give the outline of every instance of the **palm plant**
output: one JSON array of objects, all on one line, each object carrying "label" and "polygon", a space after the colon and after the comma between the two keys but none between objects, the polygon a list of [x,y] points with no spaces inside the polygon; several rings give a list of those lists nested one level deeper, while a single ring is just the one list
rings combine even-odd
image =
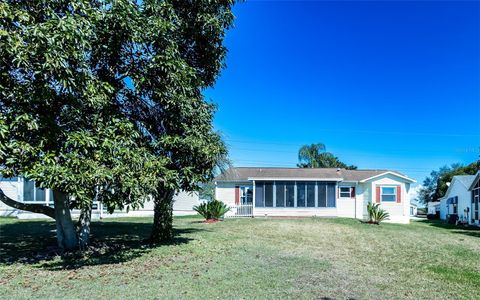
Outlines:
[{"label": "palm plant", "polygon": [[322,167],[321,159],[320,158],[322,153],[326,152],[326,146],[322,143],[316,143],[318,144],[305,145],[300,148],[298,154],[299,163],[298,166],[305,168],[315,168]]},{"label": "palm plant", "polygon": [[383,221],[389,219],[389,213],[379,207],[381,205],[374,203],[368,203],[367,206],[367,210],[369,218],[368,223],[375,224],[381,224],[379,223]]},{"label": "palm plant", "polygon": [[211,219],[216,220],[217,220],[223,217],[230,209],[226,204],[221,201],[215,200],[208,202],[208,210],[210,214]]},{"label": "palm plant", "polygon": [[207,220],[212,218],[211,217],[210,213],[208,210],[208,206],[207,202],[204,202],[199,205],[195,206],[193,206],[193,210],[195,211]]},{"label": "palm plant", "polygon": [[298,154],[299,163],[297,165],[298,167],[303,168],[338,168],[353,169],[357,169],[357,167],[353,165],[348,165],[340,161],[338,157],[329,152],[326,152],[326,146],[322,143],[316,143],[318,144],[305,145],[300,148]]},{"label": "palm plant", "polygon": [[221,201],[215,200],[214,198],[214,200],[206,202],[203,203],[197,206],[194,206],[193,209],[194,210],[207,220],[218,220],[224,216],[230,209],[226,204]]}]

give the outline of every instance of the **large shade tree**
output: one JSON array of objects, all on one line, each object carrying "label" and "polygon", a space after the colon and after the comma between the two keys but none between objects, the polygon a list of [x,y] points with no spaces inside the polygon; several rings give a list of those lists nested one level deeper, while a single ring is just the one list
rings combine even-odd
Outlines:
[{"label": "large shade tree", "polygon": [[[219,136],[212,129],[214,106],[205,101],[201,93],[203,88],[213,85],[221,68],[226,51],[222,44],[225,30],[232,24],[231,1],[118,1],[7,1],[0,4],[0,53],[2,58],[0,68],[0,165],[3,176],[24,176],[54,190],[55,208],[21,204],[3,196],[0,200],[18,208],[43,213],[56,219],[59,247],[70,249],[81,240],[88,240],[89,220],[93,199],[104,202],[108,209],[140,207],[149,195],[155,199],[155,213],[152,239],[156,241],[171,238],[171,213],[173,192],[178,189],[197,190],[198,184],[212,178],[212,170],[218,160],[226,156],[226,149]],[[78,237],[74,232],[69,209],[74,207],[82,210],[80,231]]]}]

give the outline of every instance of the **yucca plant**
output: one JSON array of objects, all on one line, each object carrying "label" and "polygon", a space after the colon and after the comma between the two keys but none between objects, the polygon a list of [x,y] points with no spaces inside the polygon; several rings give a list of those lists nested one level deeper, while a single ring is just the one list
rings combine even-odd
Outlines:
[{"label": "yucca plant", "polygon": [[382,221],[390,219],[389,218],[389,213],[379,207],[381,205],[374,203],[368,203],[367,206],[367,210],[369,217],[368,223],[375,224],[379,225]]},{"label": "yucca plant", "polygon": [[224,216],[230,209],[226,204],[221,201],[216,200],[212,200],[193,207],[193,209],[197,212],[207,220],[218,220]]}]

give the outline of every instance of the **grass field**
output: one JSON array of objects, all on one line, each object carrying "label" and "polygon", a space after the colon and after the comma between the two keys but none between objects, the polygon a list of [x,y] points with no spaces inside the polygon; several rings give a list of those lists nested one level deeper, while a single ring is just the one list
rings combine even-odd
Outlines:
[{"label": "grass field", "polygon": [[45,221],[20,221],[13,219],[0,219],[1,248],[0,259],[0,299],[65,298],[139,299],[218,298],[281,298],[428,299],[480,299],[480,231],[455,228],[428,222],[414,222],[409,225],[383,224],[379,226],[363,224],[355,220],[311,218],[305,219],[231,219],[215,224],[202,224],[200,218],[175,218],[176,239],[172,243],[152,248],[142,242],[149,234],[151,218],[116,219],[93,222],[92,231],[97,248],[86,257],[61,260],[58,256],[44,261],[46,252],[55,250],[54,223]]}]

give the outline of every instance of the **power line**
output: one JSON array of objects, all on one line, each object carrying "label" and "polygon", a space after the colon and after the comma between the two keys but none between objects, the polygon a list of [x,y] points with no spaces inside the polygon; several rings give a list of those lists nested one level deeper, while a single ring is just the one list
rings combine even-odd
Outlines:
[{"label": "power line", "polygon": [[[444,155],[446,154],[459,153],[461,152],[459,151],[453,150],[449,150],[448,152],[437,150],[419,150],[413,149],[415,150],[409,149],[396,149],[394,150],[388,150],[389,153],[397,153],[399,154],[407,152],[420,152],[430,154],[430,153],[435,154]],[[231,149],[237,151],[260,152],[266,152],[287,153],[296,155],[299,153],[295,150],[282,150],[272,149],[252,148],[238,148],[236,147]],[[360,155],[355,155],[358,156],[372,157],[383,156],[392,156],[383,154],[381,155],[374,154],[376,155],[362,154]],[[461,153],[474,153],[473,151],[469,151],[465,150],[467,151],[462,151]],[[480,153],[480,148],[479,151]]]},{"label": "power line", "polygon": [[[421,148],[416,148],[418,149],[413,148],[409,149],[403,148],[398,148],[387,150],[390,151],[405,152],[409,152],[416,151],[414,152],[437,153],[453,152],[457,153],[464,152],[468,153],[469,152],[473,153],[476,152],[480,152],[480,146],[475,146],[463,147],[455,149],[434,150],[428,149],[428,150]],[[299,143],[294,144],[290,143],[272,142],[267,142],[240,140],[228,139],[224,138],[225,141],[251,145],[264,145],[287,146],[301,147],[305,144]],[[273,150],[276,152],[291,152],[289,151]],[[236,148],[238,149],[245,150],[249,151],[254,149],[248,149]],[[267,151],[274,151],[272,150],[264,150]],[[328,152],[328,146],[327,149]],[[254,148],[257,149],[259,148]]]},{"label": "power line", "polygon": [[[273,166],[282,167],[296,167],[296,163],[270,161],[252,160],[247,160],[237,159],[239,160],[234,160],[234,161],[247,163],[268,165]],[[389,166],[391,167],[385,167],[385,169],[400,170],[405,170],[411,172],[417,172],[421,173],[428,172],[432,171],[432,169],[426,168],[421,168],[397,167],[393,167]]]}]

